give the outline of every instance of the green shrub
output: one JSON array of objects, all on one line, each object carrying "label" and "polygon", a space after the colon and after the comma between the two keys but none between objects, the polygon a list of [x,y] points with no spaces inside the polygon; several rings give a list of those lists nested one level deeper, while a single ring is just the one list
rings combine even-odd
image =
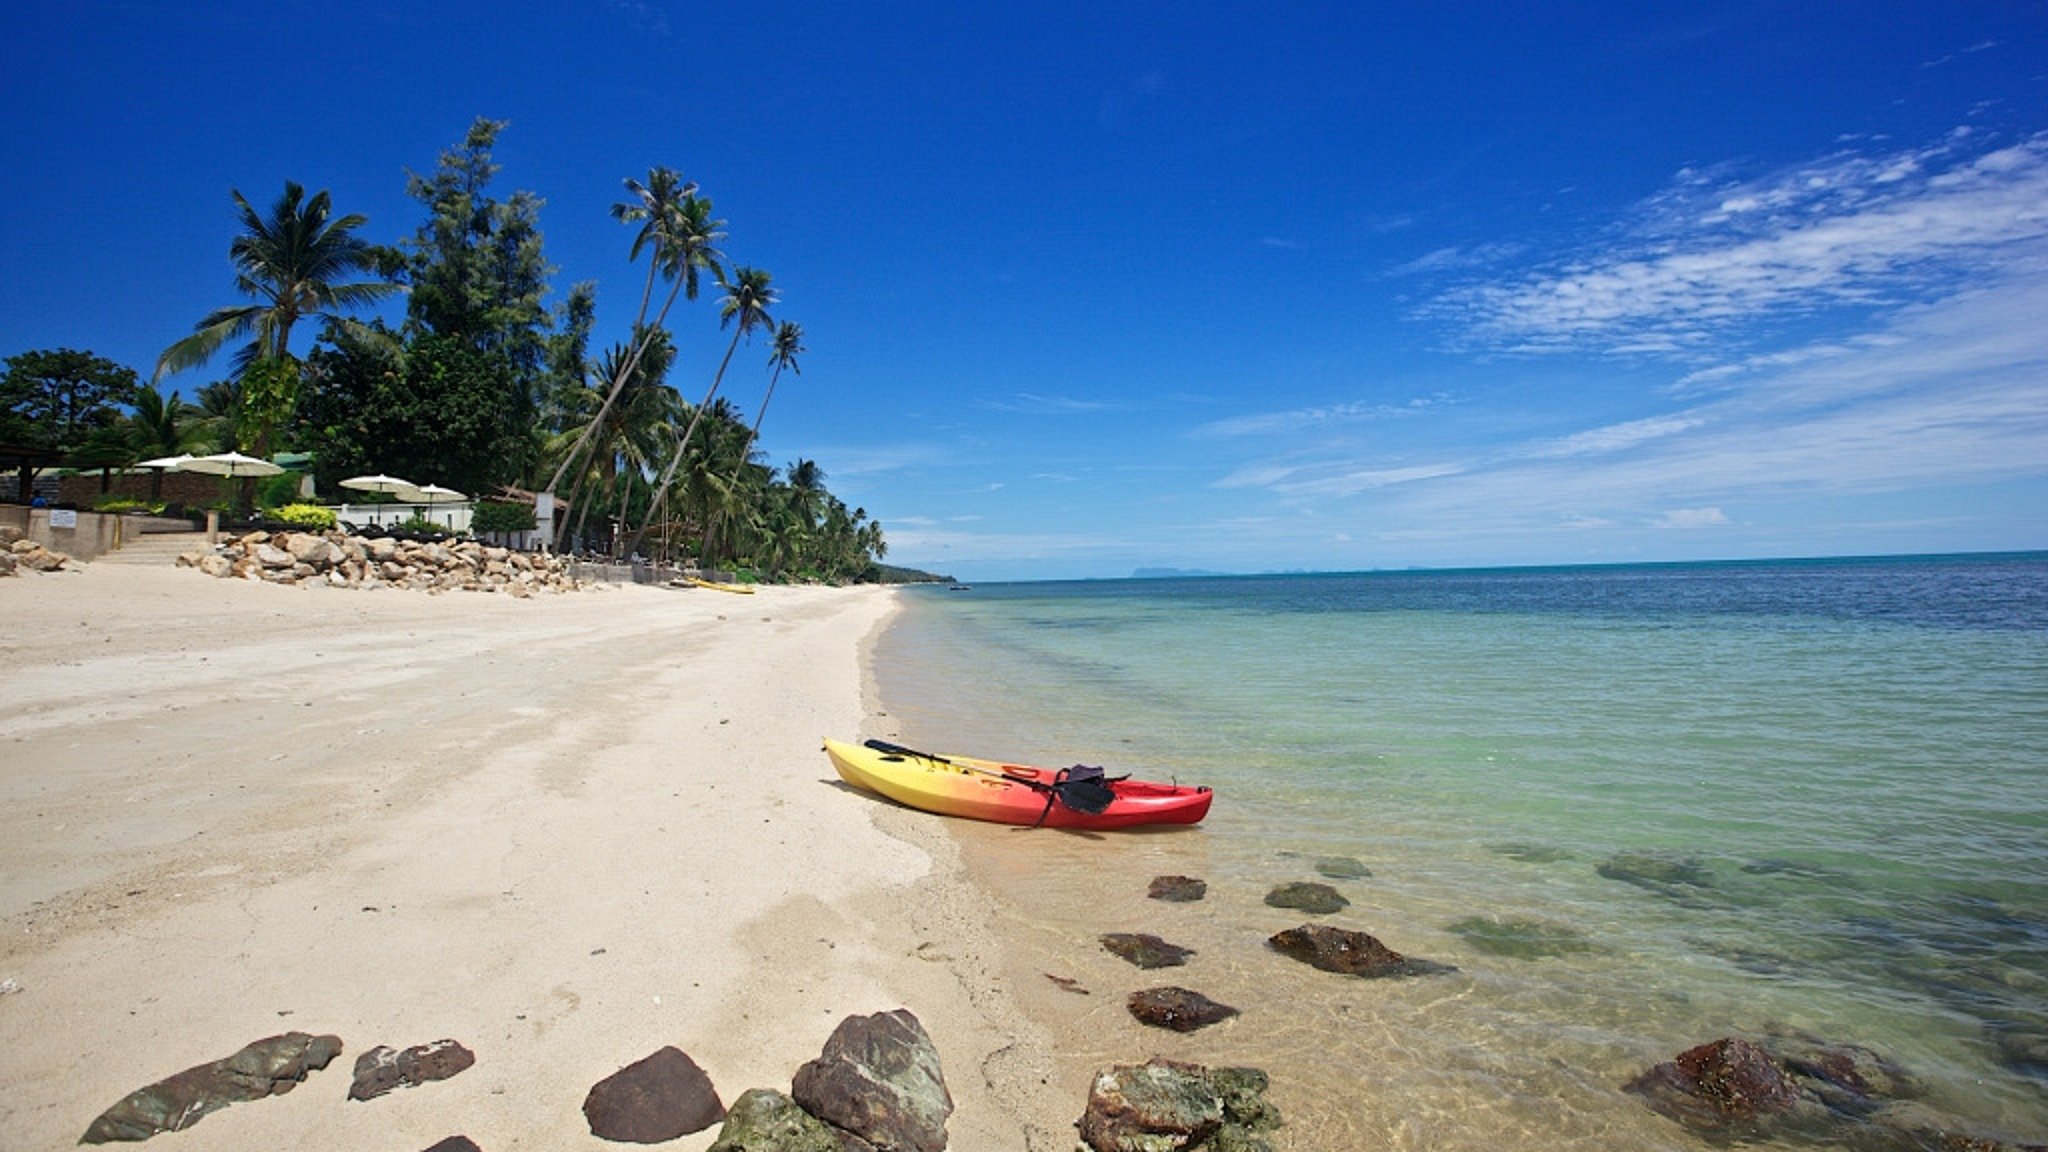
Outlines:
[{"label": "green shrub", "polygon": [[330,509],[316,505],[300,504],[290,504],[269,510],[268,517],[299,528],[321,531],[332,529],[336,523],[336,514]]},{"label": "green shrub", "polygon": [[300,499],[301,487],[304,477],[301,473],[288,471],[283,473],[263,478],[258,481],[256,500],[259,507],[291,506]]},{"label": "green shrub", "polygon": [[473,511],[470,524],[471,532],[479,535],[487,533],[513,533],[534,530],[538,525],[531,505],[488,501],[477,503]]},{"label": "green shrub", "polygon": [[98,499],[93,506],[94,510],[103,513],[130,513],[139,512],[154,515],[162,514],[166,506],[162,501],[147,501],[130,497],[116,496],[108,496]]},{"label": "green shrub", "polygon": [[434,520],[422,513],[416,512],[407,519],[392,526],[391,530],[396,532],[425,534],[446,533],[450,530],[446,524]]}]

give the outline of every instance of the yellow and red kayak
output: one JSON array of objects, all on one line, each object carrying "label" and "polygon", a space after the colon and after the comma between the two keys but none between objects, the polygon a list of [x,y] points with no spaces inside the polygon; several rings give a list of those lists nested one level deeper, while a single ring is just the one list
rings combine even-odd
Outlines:
[{"label": "yellow and red kayak", "polygon": [[1105,779],[1098,784],[1068,777],[1070,772],[964,756],[934,755],[879,742],[857,745],[826,738],[824,748],[840,776],[850,784],[916,809],[932,813],[1009,824],[1103,830],[1162,824],[1196,825],[1206,816],[1214,796],[1210,788],[1128,779]]}]

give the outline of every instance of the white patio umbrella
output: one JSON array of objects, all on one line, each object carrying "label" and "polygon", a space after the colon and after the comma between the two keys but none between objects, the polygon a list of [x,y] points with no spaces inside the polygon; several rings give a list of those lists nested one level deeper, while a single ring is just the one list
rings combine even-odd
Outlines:
[{"label": "white patio umbrella", "polygon": [[138,462],[137,466],[152,470],[151,486],[151,500],[160,499],[162,488],[162,475],[167,470],[177,470],[184,464],[195,458],[189,453],[181,453],[176,455],[160,457]]},{"label": "white patio umbrella", "polygon": [[431,483],[423,486],[412,486],[401,494],[409,501],[428,504],[431,508],[434,504],[459,502],[468,499],[464,493]]},{"label": "white patio umbrella", "polygon": [[176,470],[213,474],[236,478],[279,475],[286,470],[270,461],[232,451],[207,456],[193,457],[176,466]]},{"label": "white patio umbrella", "polygon": [[417,488],[410,481],[380,473],[380,474],[356,476],[339,481],[340,486],[353,489],[387,493],[402,493]]}]

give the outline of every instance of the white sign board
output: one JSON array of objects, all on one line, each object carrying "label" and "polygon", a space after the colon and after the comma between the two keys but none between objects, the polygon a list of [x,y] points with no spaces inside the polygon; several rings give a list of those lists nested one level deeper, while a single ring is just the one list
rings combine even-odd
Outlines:
[{"label": "white sign board", "polygon": [[53,529],[77,529],[77,514],[76,510],[54,509],[50,511],[49,527]]}]

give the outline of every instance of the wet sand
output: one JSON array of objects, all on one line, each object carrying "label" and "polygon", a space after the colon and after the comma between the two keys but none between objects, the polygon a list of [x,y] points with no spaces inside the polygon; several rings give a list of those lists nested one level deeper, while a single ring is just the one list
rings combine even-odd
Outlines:
[{"label": "wet sand", "polygon": [[[749,1087],[784,1088],[844,1016],[909,1007],[936,1040],[954,1098],[953,1148],[1065,1150],[1084,1099],[1051,1078],[1048,1040],[1019,1011],[981,899],[965,880],[957,846],[937,823],[856,795],[835,780],[817,738],[864,731],[863,649],[894,608],[881,589],[764,588],[754,597],[632,586],[521,601],[499,596],[286,588],[211,579],[187,570],[105,564],[0,582],[0,976],[20,987],[0,1001],[0,1145],[28,1148],[71,1146],[96,1115],[134,1089],[281,1031],[336,1033],[344,1055],[288,1095],[232,1106],[159,1143],[182,1148],[418,1149],[460,1132],[486,1149],[615,1147],[590,1135],[579,1107],[590,1084],[668,1044],[692,1055],[728,1103]],[[478,1062],[458,1077],[359,1103],[344,1099],[356,1054],[448,1038],[469,1046]],[[701,1150],[716,1128],[665,1146]]]}]

